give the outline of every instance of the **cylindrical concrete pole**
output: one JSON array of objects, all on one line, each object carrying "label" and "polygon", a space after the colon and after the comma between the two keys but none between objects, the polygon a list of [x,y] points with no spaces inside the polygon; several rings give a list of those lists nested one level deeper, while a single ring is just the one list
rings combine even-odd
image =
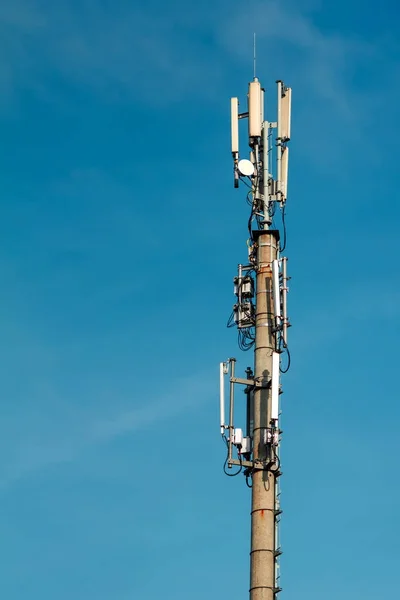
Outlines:
[{"label": "cylindrical concrete pole", "polygon": [[[254,401],[253,455],[255,466],[252,478],[251,543],[250,600],[275,600],[275,490],[276,480],[273,471],[264,469],[257,469],[257,465],[266,467],[271,458],[266,441],[267,431],[270,426],[271,402],[271,391],[269,387],[255,388]],[[275,348],[274,319],[273,309],[272,262],[278,256],[278,239],[277,232],[270,230],[258,231],[256,306],[255,379],[268,386],[271,380],[272,364],[272,354]]]}]

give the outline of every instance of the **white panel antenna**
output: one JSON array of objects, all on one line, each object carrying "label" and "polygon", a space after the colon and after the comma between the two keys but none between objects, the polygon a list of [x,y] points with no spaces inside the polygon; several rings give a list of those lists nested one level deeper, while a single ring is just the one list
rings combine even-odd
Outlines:
[{"label": "white panel antenna", "polygon": [[287,311],[287,302],[288,286],[287,265],[287,260],[288,260],[285,256],[282,260],[282,301],[283,323],[283,340],[285,345],[287,346],[287,331],[290,324],[288,320]]},{"label": "white panel antenna", "polygon": [[281,162],[281,193],[282,191],[281,198],[281,202],[285,202],[287,198],[288,190],[288,173],[289,151],[289,147],[286,145],[282,153]]},{"label": "white panel antenna", "polygon": [[261,87],[260,83],[256,77],[254,81],[249,84],[248,101],[248,113],[249,135],[250,138],[259,138],[261,135]]},{"label": "white panel antenna", "polygon": [[234,158],[238,158],[239,148],[239,111],[238,113],[239,105],[238,98],[231,98],[231,150]]},{"label": "white panel antenna", "polygon": [[261,88],[260,91],[260,115],[261,127],[264,121],[264,92],[265,92],[264,88]]},{"label": "white panel antenna", "polygon": [[291,88],[287,88],[283,87],[283,91],[281,103],[281,137],[283,141],[289,141],[291,137],[291,96],[292,92]]},{"label": "white panel antenna", "polygon": [[273,296],[274,314],[275,318],[276,326],[279,327],[281,322],[281,297],[280,290],[279,267],[279,260],[272,260],[272,274],[273,292]]},{"label": "white panel antenna", "polygon": [[277,194],[281,194],[282,180],[282,166],[281,162],[282,156],[282,115],[282,83],[279,79],[277,82],[277,119],[276,160],[276,190]]},{"label": "white panel antenna", "polygon": [[280,374],[280,354],[277,352],[272,352],[272,363],[271,386],[271,420],[278,421],[279,417],[279,408]]},{"label": "white panel antenna", "polygon": [[224,383],[226,367],[225,363],[221,361],[220,366],[220,423],[221,433],[223,436],[225,429],[225,387]]},{"label": "white panel antenna", "polygon": [[277,172],[276,189],[282,207],[287,197],[288,167],[288,149],[286,143],[290,140],[291,118],[291,88],[287,88],[282,81],[278,81],[277,116]]}]

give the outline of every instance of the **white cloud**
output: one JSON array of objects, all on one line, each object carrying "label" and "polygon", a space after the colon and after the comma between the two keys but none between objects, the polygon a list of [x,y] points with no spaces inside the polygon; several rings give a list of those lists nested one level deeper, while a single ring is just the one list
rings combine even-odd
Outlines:
[{"label": "white cloud", "polygon": [[[398,44],[381,32],[373,39],[364,40],[350,35],[323,32],[298,3],[270,0],[251,0],[248,4],[225,2],[203,5],[161,5],[156,11],[151,4],[138,6],[123,1],[107,10],[101,2],[82,0],[78,5],[66,0],[55,2],[32,0],[5,0],[0,9],[0,83],[2,93],[16,98],[21,90],[29,89],[46,99],[64,101],[54,81],[93,90],[108,100],[132,100],[165,106],[169,103],[192,97],[209,98],[221,103],[221,96],[231,84],[232,76],[239,63],[242,69],[247,64],[250,77],[252,33],[256,30],[259,42],[259,69],[268,75],[268,82],[283,76],[295,88],[297,119],[308,123],[306,127],[322,135],[337,132],[339,118],[354,128],[342,136],[357,136],[359,126],[368,126],[371,113],[381,102],[385,91],[373,78],[371,69],[379,66],[381,81],[392,75],[397,68],[394,49],[398,51]],[[366,90],[357,90],[352,82],[360,66],[365,72],[365,81],[372,81]]]},{"label": "white cloud", "polygon": [[[337,32],[324,32],[316,25],[311,16],[303,11],[301,4],[278,0],[254,0],[232,13],[220,30],[220,38],[225,47],[233,54],[250,65],[250,44],[252,40],[251,32],[256,31],[260,51],[259,64],[263,72],[269,73],[276,79],[289,74],[292,83],[305,91],[312,97],[318,97],[332,105],[343,117],[353,120],[359,116],[352,103],[353,97],[356,92],[351,79],[360,64],[366,66],[383,55],[388,44],[393,48],[390,41],[382,32],[377,32],[375,38],[363,39],[353,34]],[[386,58],[386,66],[390,68],[390,61]]]},{"label": "white cloud", "polygon": [[[3,420],[3,431],[0,430],[1,438],[0,487],[5,488],[24,477],[53,465],[71,462],[91,447],[109,442],[117,437],[131,434],[192,411],[197,410],[207,402],[215,390],[215,382],[200,375],[177,379],[173,387],[165,390],[154,391],[154,381],[149,381],[146,394],[141,386],[137,397],[132,398],[132,408],[126,408],[127,400],[123,403],[126,407],[114,408],[113,413],[105,414],[105,403],[103,397],[97,412],[80,413],[78,409],[66,408],[66,401],[59,402],[55,394],[52,398],[53,409],[50,414],[38,406],[35,412],[19,416],[18,420],[13,419]],[[116,399],[108,397],[108,406],[116,406]]]},{"label": "white cloud", "polygon": [[17,10],[9,0],[0,10],[0,32],[1,36],[0,84],[4,91],[15,92],[30,88],[50,99],[55,92],[49,81],[55,77],[69,84],[92,89],[112,100],[132,98],[158,105],[188,97],[197,90],[202,89],[204,97],[212,91],[212,84],[207,89],[203,84],[206,78],[211,82],[222,76],[222,67],[211,56],[198,34],[195,18],[177,10],[166,15],[145,6],[138,7],[124,2],[107,10],[98,2],[82,0],[78,8],[68,1],[38,3],[34,1],[20,0]]}]

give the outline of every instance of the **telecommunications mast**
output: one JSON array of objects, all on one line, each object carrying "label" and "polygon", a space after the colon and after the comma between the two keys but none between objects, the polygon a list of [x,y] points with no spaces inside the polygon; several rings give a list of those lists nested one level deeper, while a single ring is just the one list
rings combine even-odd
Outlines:
[{"label": "telecommunications mast", "polygon": [[[264,90],[255,76],[248,89],[246,112],[239,112],[238,98],[231,98],[231,148],[234,166],[234,187],[239,188],[241,182],[245,185],[250,214],[248,222],[247,263],[238,265],[238,272],[234,280],[234,293],[236,299],[227,327],[237,327],[239,348],[244,351],[254,348],[254,365],[246,369],[246,377],[237,377],[235,371],[236,359],[230,358],[220,364],[220,429],[227,448],[224,470],[227,475],[237,475],[242,471],[252,492],[251,523],[250,600],[275,600],[280,590],[279,559],[281,552],[279,540],[279,525],[281,513],[279,484],[280,470],[280,396],[282,392],[280,377],[289,367],[287,297],[288,290],[287,259],[281,255],[286,245],[285,211],[287,195],[288,165],[291,113],[291,90],[281,81],[277,81],[277,121],[267,121],[264,117]],[[236,385],[244,386],[246,409],[246,422],[242,428],[236,428],[234,394]],[[249,158],[241,158],[239,144],[239,121],[243,119],[248,119],[248,142],[250,149]],[[225,379],[229,380],[228,409],[226,412]]]}]

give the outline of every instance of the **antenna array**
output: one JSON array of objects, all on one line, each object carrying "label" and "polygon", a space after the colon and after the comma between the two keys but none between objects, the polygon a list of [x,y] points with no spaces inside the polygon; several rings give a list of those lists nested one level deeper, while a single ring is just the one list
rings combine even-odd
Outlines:
[{"label": "antenna array", "polygon": [[[280,419],[281,373],[287,372],[290,362],[288,335],[287,295],[288,291],[287,258],[280,255],[286,247],[285,213],[288,185],[288,167],[291,114],[291,90],[281,81],[277,81],[277,121],[267,121],[264,117],[264,90],[255,75],[253,81],[249,83],[246,112],[239,112],[239,98],[231,98],[231,148],[233,160],[234,187],[238,189],[241,183],[248,188],[246,198],[250,208],[247,246],[248,250],[247,263],[238,265],[238,272],[234,279],[234,293],[236,300],[227,327],[237,327],[239,348],[244,351],[254,348],[254,366],[246,368],[246,377],[237,377],[235,372],[236,358],[220,363],[220,430],[227,449],[224,471],[228,475],[233,476],[243,472],[248,486],[252,488],[252,512],[250,600],[275,600],[280,589],[279,559],[281,552],[279,540],[280,504],[279,478],[281,474],[280,465],[280,448],[281,438]],[[246,405],[246,422],[244,427],[238,428],[235,422],[235,389],[237,385],[243,386]],[[249,158],[240,158],[239,124],[242,119],[248,119]],[[225,379],[229,380],[229,395],[226,403]],[[255,41],[254,37],[254,68],[255,64]]]}]

